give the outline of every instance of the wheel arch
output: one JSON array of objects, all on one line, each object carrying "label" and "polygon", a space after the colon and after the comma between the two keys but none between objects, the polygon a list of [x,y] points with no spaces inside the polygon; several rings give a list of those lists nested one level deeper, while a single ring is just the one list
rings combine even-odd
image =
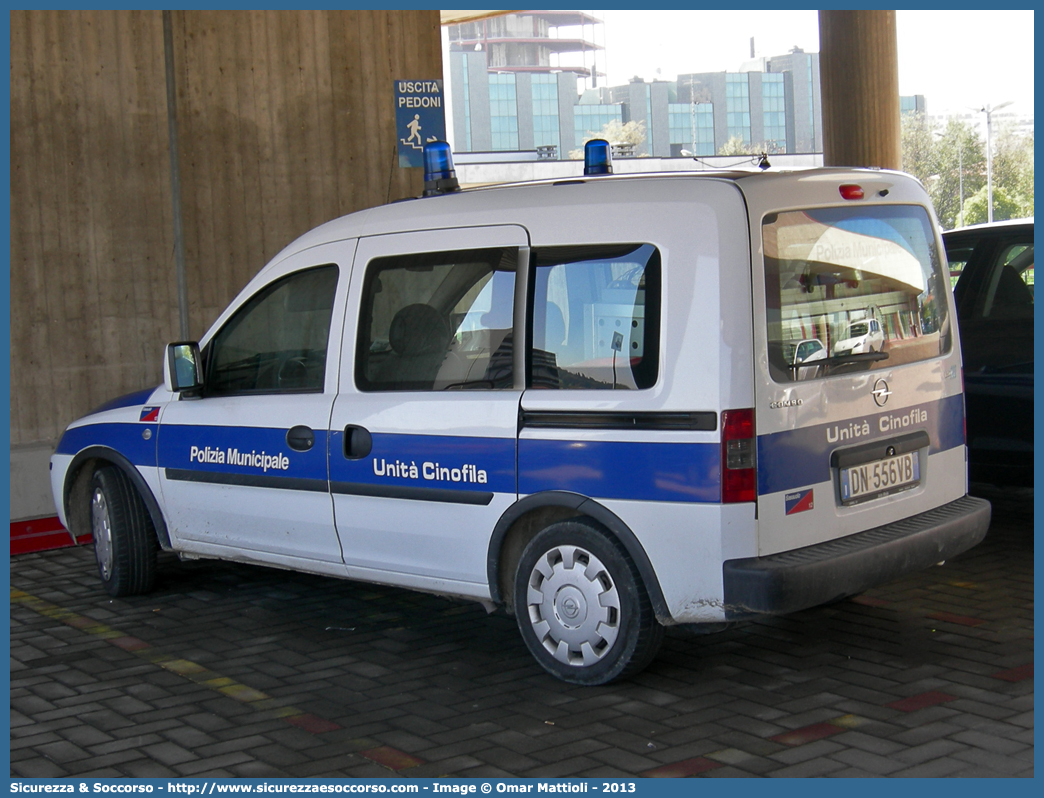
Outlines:
[{"label": "wheel arch", "polygon": [[112,448],[101,446],[91,446],[77,453],[67,468],[63,492],[65,515],[72,533],[77,537],[91,533],[91,522],[89,513],[91,482],[94,472],[100,465],[109,464],[118,468],[128,477],[142,499],[152,521],[160,548],[168,552],[172,549],[168,530],[160,507],[150,487],[138,470],[125,456]]},{"label": "wheel arch", "polygon": [[509,507],[500,517],[489,542],[487,560],[487,577],[492,601],[503,606],[513,614],[513,584],[514,573],[524,548],[535,535],[552,523],[572,518],[590,518],[622,544],[638,571],[647,592],[657,619],[661,624],[667,625],[673,622],[654,569],[643,546],[630,528],[617,515],[600,503],[584,495],[565,491],[546,491],[524,497]]}]

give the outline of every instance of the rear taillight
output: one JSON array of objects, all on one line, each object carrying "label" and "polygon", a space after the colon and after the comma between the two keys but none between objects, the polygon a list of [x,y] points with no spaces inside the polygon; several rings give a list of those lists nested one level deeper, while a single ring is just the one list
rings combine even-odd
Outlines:
[{"label": "rear taillight", "polygon": [[752,502],[756,501],[756,441],[753,409],[725,410],[721,413],[722,424],[721,459],[722,489],[722,503]]}]

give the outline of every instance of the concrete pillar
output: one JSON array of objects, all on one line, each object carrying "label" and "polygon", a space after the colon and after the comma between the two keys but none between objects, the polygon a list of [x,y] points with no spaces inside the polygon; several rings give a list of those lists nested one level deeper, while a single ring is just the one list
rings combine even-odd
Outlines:
[{"label": "concrete pillar", "polygon": [[824,165],[831,166],[876,167],[902,169],[896,21],[894,10],[821,10],[819,14],[821,83],[822,91]]}]

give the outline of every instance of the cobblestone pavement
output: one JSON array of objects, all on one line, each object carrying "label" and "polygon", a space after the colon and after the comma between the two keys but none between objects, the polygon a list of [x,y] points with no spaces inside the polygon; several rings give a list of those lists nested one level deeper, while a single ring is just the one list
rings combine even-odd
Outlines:
[{"label": "cobblestone pavement", "polygon": [[166,559],[155,593],[113,601],[100,590],[89,547],[14,557],[11,572],[11,770],[13,776],[256,777],[695,776],[1032,776],[1033,753],[1033,493],[985,490],[994,505],[994,521],[985,542],[960,558],[838,604],[698,636],[672,629],[656,662],[632,681],[600,688],[570,687],[544,674],[527,653],[512,619],[469,604],[393,589],[245,566]]}]

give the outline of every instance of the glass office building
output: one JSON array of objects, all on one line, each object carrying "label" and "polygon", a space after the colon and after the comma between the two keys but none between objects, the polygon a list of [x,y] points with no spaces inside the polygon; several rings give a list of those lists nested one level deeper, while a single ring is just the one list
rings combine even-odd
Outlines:
[{"label": "glass office building", "polygon": [[595,43],[601,20],[583,11],[536,11],[510,14],[450,27],[449,84],[453,120],[447,120],[458,152],[539,151],[540,157],[567,158],[611,122],[641,122],[646,138],[633,154],[668,157],[716,155],[733,138],[753,150],[775,153],[822,153],[818,54],[795,49],[784,55],[758,59],[743,66],[742,71],[682,74],[672,81],[635,79],[623,86],[603,86],[599,62],[603,48]]}]

